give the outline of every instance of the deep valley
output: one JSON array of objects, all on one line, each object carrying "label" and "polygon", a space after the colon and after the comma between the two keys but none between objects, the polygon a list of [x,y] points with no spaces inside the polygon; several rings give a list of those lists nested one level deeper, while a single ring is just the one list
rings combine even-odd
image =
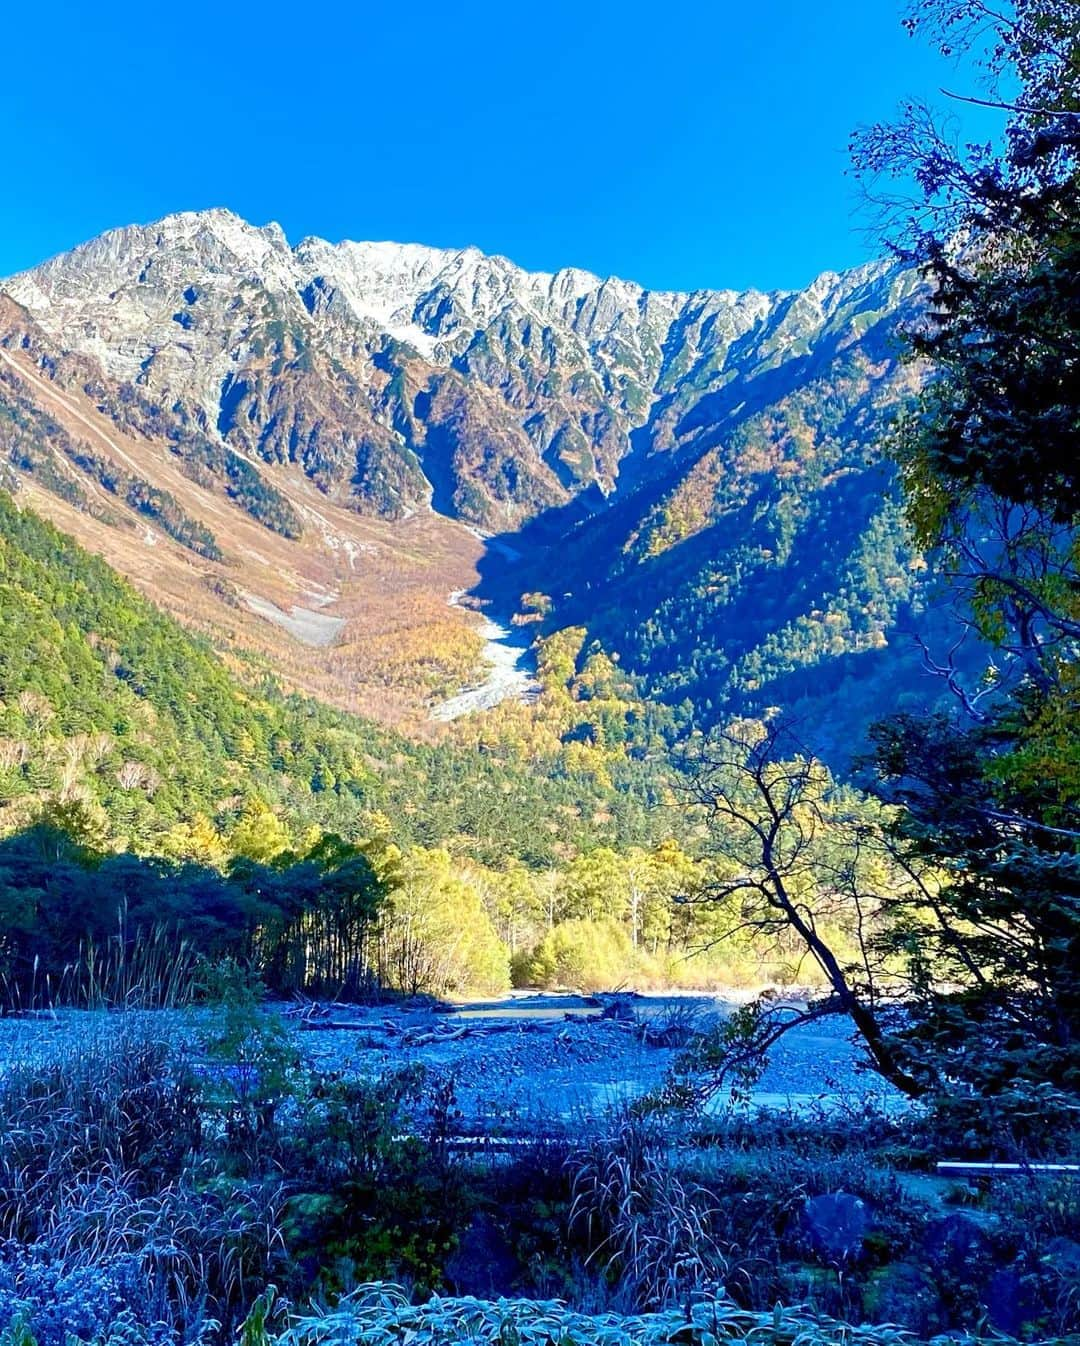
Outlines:
[{"label": "deep valley", "polygon": [[[902,27],[930,60],[906,64],[877,32],[875,6],[550,7],[203,7],[177,14],[107,4],[79,26],[56,8],[12,10],[5,183],[18,198],[0,240],[0,590],[0,1346],[1077,1346],[1080,1323],[1080,3],[915,0]],[[843,163],[874,224],[872,251],[837,227],[824,146],[839,114],[855,125]],[[493,248],[305,238],[402,225],[428,239],[486,239]],[[636,258],[653,287],[565,264],[575,237],[601,268]],[[940,92],[948,118],[917,96],[942,61],[976,93]],[[797,288],[695,288],[725,266],[748,282],[775,271]],[[893,120],[866,122],[896,93],[890,59],[912,84]],[[216,206],[222,184],[263,225]]]}]

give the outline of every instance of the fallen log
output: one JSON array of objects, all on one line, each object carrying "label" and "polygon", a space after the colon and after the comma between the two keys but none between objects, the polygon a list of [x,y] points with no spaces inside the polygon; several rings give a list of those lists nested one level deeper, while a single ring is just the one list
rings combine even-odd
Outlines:
[{"label": "fallen log", "polygon": [[1017,1176],[1030,1173],[1047,1174],[1080,1174],[1080,1164],[1052,1162],[941,1161],[936,1164],[937,1171],[942,1174],[973,1176]]},{"label": "fallen log", "polygon": [[[458,1040],[467,1037],[484,1037],[505,1033],[538,1033],[571,1036],[567,1023],[585,1022],[585,1017],[567,1015],[564,1020],[487,1020],[464,1023],[451,1027],[445,1023],[431,1029],[399,1024],[389,1019],[384,1019],[379,1023],[322,1018],[300,1019],[296,1026],[303,1031],[350,1031],[384,1035],[398,1041],[401,1046],[413,1047]],[[617,1024],[619,1028],[631,1030],[633,1025]]]},{"label": "fallen log", "polygon": [[316,1020],[300,1020],[297,1025],[299,1031],[344,1031],[363,1032],[371,1034],[384,1033],[389,1031],[379,1026],[365,1023],[318,1019]]},{"label": "fallen log", "polygon": [[469,1030],[465,1026],[447,1031],[436,1030],[422,1033],[404,1033],[401,1038],[401,1045],[407,1047],[418,1047],[458,1040],[469,1034]]}]

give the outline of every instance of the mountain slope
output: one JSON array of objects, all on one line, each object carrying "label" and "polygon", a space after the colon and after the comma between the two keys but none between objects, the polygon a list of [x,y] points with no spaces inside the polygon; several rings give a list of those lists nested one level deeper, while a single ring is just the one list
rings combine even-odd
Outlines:
[{"label": "mountain slope", "polygon": [[898,308],[915,283],[884,263],[821,278],[800,294],[664,293],[570,269],[551,275],[524,271],[502,258],[407,245],[304,242],[291,249],[277,225],[257,229],[225,211],[206,211],[110,232],[5,283],[55,344],[98,361],[105,375],[139,392],[125,414],[143,430],[150,416],[224,444],[251,462],[294,464],[330,498],[361,510],[398,518],[424,503],[490,529],[509,528],[593,485],[609,494],[629,456],[636,481],[652,459],[704,424],[720,425],[741,402],[766,403],[800,376],[793,355],[806,360],[843,325]]},{"label": "mountain slope", "polygon": [[653,420],[672,427],[668,449],[657,447],[613,498],[584,517],[570,509],[549,511],[514,540],[528,559],[517,574],[508,577],[484,565],[484,585],[506,606],[517,605],[544,630],[584,626],[586,653],[596,642],[617,658],[647,696],[681,705],[699,722],[780,708],[803,721],[805,737],[834,761],[847,761],[869,722],[894,708],[902,696],[925,704],[941,690],[926,676],[910,629],[942,626],[944,616],[930,612],[925,561],[915,551],[905,523],[892,467],[882,452],[889,425],[918,384],[919,372],[898,360],[897,326],[916,315],[923,296],[907,275],[866,268],[828,290],[812,346],[794,337],[789,325],[805,327],[800,295],[735,358],[723,377],[680,381]]},{"label": "mountain slope", "polygon": [[352,837],[366,834],[372,809],[390,816],[397,841],[449,846],[493,864],[518,859],[543,867],[584,847],[654,840],[644,803],[653,787],[645,770],[623,761],[613,786],[576,770],[561,752],[538,764],[507,751],[467,752],[452,743],[425,745],[303,697],[283,695],[270,680],[228,667],[213,649],[149,603],[107,565],[0,491],[0,836],[27,826],[43,805],[63,808],[69,821],[107,831],[110,847],[158,854],[177,824],[193,828],[184,845],[229,829],[254,799],[271,805],[298,837],[310,823]]},{"label": "mountain slope", "polygon": [[[463,613],[446,607],[447,592],[471,586],[482,545],[466,528],[425,512],[393,525],[346,510],[325,499],[310,481],[277,467],[238,460],[250,474],[242,491],[212,466],[226,450],[192,435],[171,435],[148,419],[145,431],[131,426],[125,416],[134,395],[130,387],[107,379],[93,357],[53,356],[51,343],[25,311],[0,295],[0,482],[94,552],[102,554],[146,594],[219,645],[266,663],[289,683],[351,710],[415,724],[427,698],[453,690],[471,675],[481,642]],[[299,529],[283,529],[279,520],[298,519]]]},{"label": "mountain slope", "polygon": [[[277,225],[256,228],[218,209],[112,231],[5,283],[0,299],[0,470],[38,507],[219,644],[263,658],[293,683],[350,707],[417,725],[427,703],[475,676],[480,643],[466,613],[445,608],[449,592],[468,589],[552,630],[582,624],[654,697],[691,701],[705,716],[793,703],[820,718],[854,676],[869,712],[887,709],[915,675],[894,634],[922,602],[921,561],[912,554],[879,451],[884,430],[913,385],[912,371],[898,364],[895,331],[923,302],[917,277],[885,262],[823,276],[801,293],[661,292],[571,269],[544,275],[480,253],[381,243],[287,242]],[[502,533],[502,546],[484,548],[472,528]]]}]

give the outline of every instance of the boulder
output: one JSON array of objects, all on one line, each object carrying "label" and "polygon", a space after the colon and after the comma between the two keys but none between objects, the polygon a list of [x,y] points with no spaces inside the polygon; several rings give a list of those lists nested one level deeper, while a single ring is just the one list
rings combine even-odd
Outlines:
[{"label": "boulder", "polygon": [[803,1230],[816,1255],[832,1260],[857,1258],[862,1251],[865,1240],[873,1226],[872,1211],[862,1199],[850,1193],[836,1192],[809,1198],[804,1205],[802,1215]]},{"label": "boulder", "polygon": [[915,1262],[906,1260],[890,1264],[873,1272],[869,1278],[864,1294],[864,1311],[873,1321],[898,1324],[920,1336],[928,1337],[944,1329],[947,1324],[941,1297],[926,1269]]},{"label": "boulder", "polygon": [[933,1221],[926,1227],[923,1242],[928,1261],[938,1272],[971,1284],[978,1284],[991,1267],[991,1241],[983,1225],[970,1215],[954,1213]]},{"label": "boulder", "polygon": [[1012,1268],[1002,1268],[995,1272],[986,1283],[983,1299],[989,1321],[998,1331],[1009,1336],[1019,1336],[1025,1324],[1035,1321],[1039,1314],[1039,1304],[1016,1270]]}]

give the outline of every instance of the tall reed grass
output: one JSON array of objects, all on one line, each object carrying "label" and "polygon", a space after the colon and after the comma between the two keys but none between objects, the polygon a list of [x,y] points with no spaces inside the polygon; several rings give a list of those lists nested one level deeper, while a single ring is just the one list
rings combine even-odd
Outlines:
[{"label": "tall reed grass", "polygon": [[127,1267],[138,1294],[140,1321],[166,1323],[180,1341],[196,1340],[210,1319],[229,1330],[265,1283],[281,1243],[280,1224],[284,1198],[280,1182],[228,1184],[211,1158],[202,1156],[202,1100],[197,1077],[156,1016],[131,1013],[92,1020],[41,1058],[13,1063],[0,1078],[0,1248],[16,1247],[68,1275],[80,1269]]},{"label": "tall reed grass", "polygon": [[0,1005],[5,1013],[43,1012],[65,1007],[93,1010],[114,1009],[175,1009],[191,1004],[197,993],[199,958],[192,946],[173,928],[164,924],[128,931],[125,911],[120,911],[117,932],[102,943],[89,939],[81,941],[76,954],[57,977],[42,972],[40,959],[36,956],[27,975],[18,978],[0,970]]}]

